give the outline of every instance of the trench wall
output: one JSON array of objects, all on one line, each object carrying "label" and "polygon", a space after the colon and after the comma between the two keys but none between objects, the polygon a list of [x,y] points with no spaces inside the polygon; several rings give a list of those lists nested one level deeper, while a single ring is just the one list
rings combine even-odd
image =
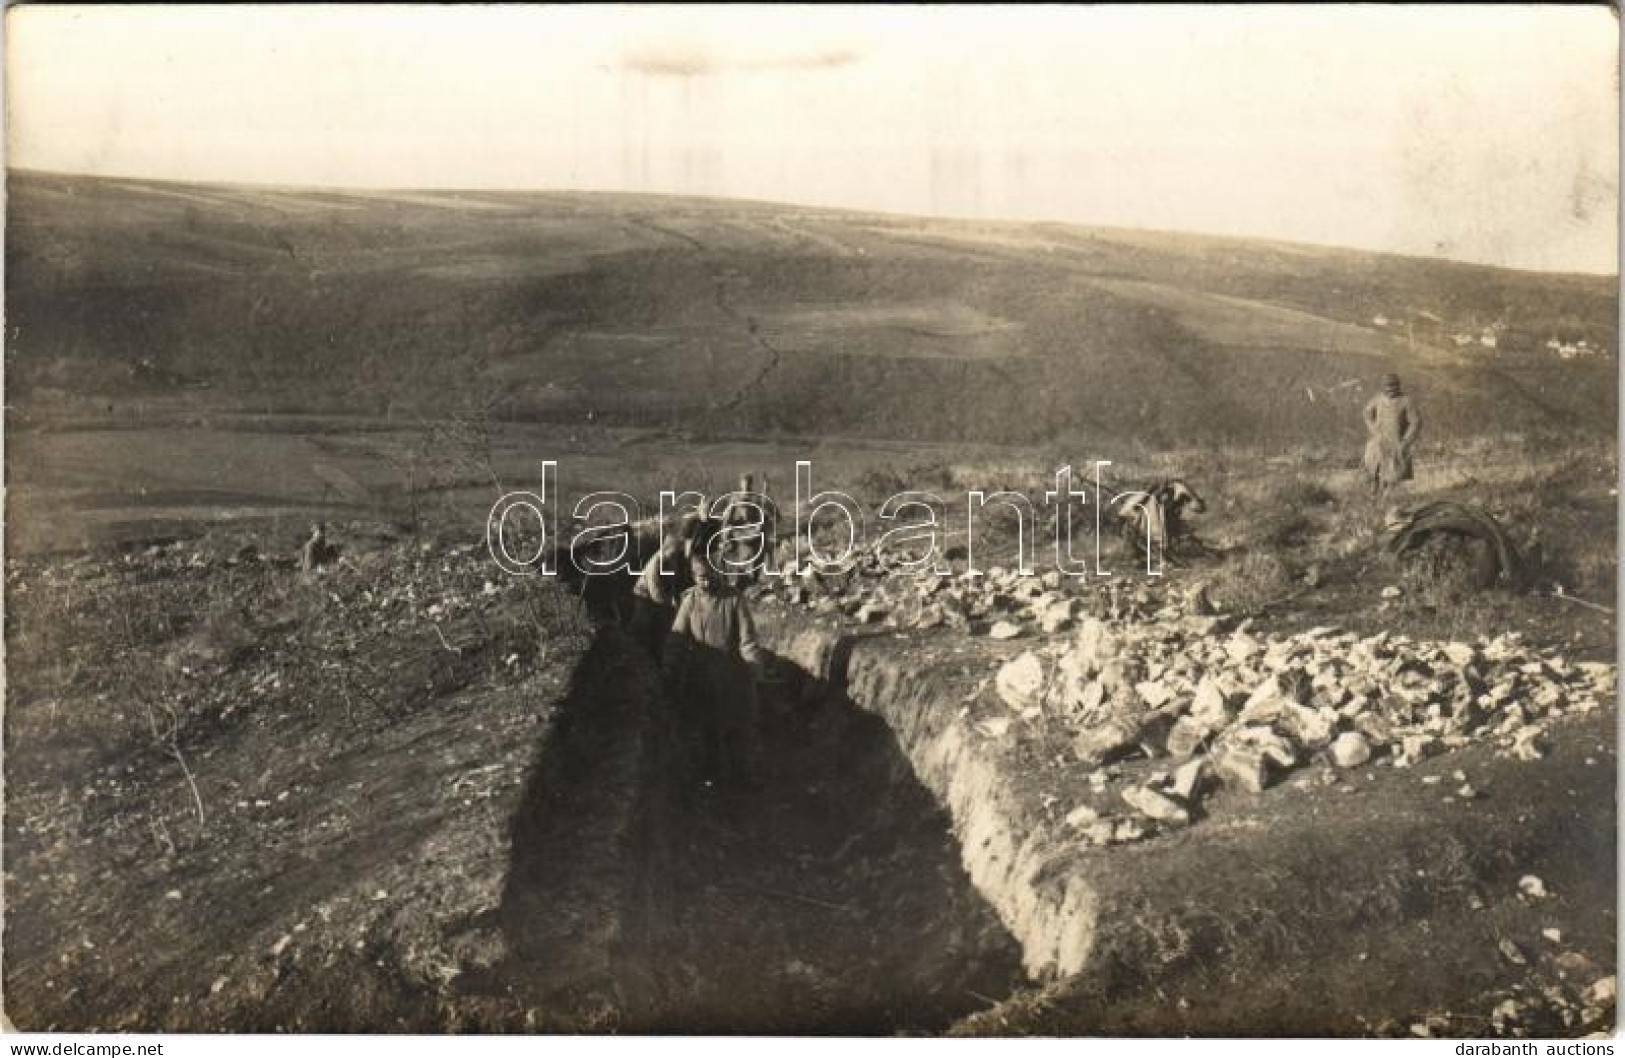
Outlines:
[{"label": "trench wall", "polygon": [[972,881],[1021,946],[1026,972],[1038,979],[1075,974],[1084,969],[1094,948],[1101,906],[1098,894],[1073,867],[1087,846],[1052,824],[1013,780],[1021,771],[1005,743],[986,737],[957,709],[948,707],[958,696],[931,667],[914,665],[877,642],[841,633],[837,628],[775,610],[758,615],[758,632],[767,648],[817,682],[827,692],[843,694],[859,707],[878,715],[888,724],[921,783],[949,810],[961,845],[963,863]]},{"label": "trench wall", "polygon": [[[1156,974],[1207,957],[1251,974],[1271,989],[1324,962],[1328,944],[1377,945],[1415,933],[1430,954],[1407,939],[1405,968],[1429,979],[1428,1001],[1455,1002],[1451,958],[1476,971],[1506,965],[1496,950],[1498,917],[1475,911],[1475,895],[1509,904],[1508,916],[1555,912],[1557,904],[1523,906],[1516,898],[1520,876],[1531,872],[1562,885],[1576,935],[1590,935],[1605,918],[1611,935],[1615,846],[1611,717],[1584,718],[1562,737],[1550,758],[1532,764],[1496,759],[1490,746],[1434,760],[1415,772],[1386,769],[1349,778],[1354,796],[1299,794],[1291,788],[1235,797],[1203,824],[1140,844],[1095,848],[1064,822],[1066,805],[1043,804],[1046,769],[1076,765],[1046,758],[1027,740],[989,735],[965,700],[964,653],[940,652],[765,605],[756,622],[765,646],[822,686],[886,721],[920,781],[949,810],[969,878],[1021,947],[1024,967],[1034,979],[1129,980],[1147,966]],[[1285,1031],[1325,1031],[1325,1012],[1287,990],[1272,1013]],[[1375,1009],[1419,999],[1414,979],[1372,979],[1368,998]],[[1445,800],[1463,766],[1488,793],[1479,800]],[[1459,920],[1458,945],[1434,945],[1429,931]],[[1160,945],[1166,938],[1183,938],[1171,952]]]}]

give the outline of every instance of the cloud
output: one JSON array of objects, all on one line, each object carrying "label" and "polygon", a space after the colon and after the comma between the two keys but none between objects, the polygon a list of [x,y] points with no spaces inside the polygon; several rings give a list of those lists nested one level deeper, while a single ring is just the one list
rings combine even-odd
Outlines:
[{"label": "cloud", "polygon": [[816,51],[744,58],[725,56],[699,45],[661,44],[629,50],[622,55],[620,63],[622,69],[651,76],[687,77],[720,75],[730,73],[783,72],[833,70],[851,65],[861,60],[858,53],[848,48],[828,48]]}]

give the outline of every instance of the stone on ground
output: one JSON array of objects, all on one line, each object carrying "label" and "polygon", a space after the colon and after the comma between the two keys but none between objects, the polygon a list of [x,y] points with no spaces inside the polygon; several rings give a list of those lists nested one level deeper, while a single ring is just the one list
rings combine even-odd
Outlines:
[{"label": "stone on ground", "polygon": [[1079,759],[1087,763],[1098,764],[1138,747],[1140,732],[1139,725],[1121,716],[1114,716],[1099,724],[1083,731],[1074,739],[1073,748]]},{"label": "stone on ground", "polygon": [[1013,709],[1022,710],[1038,705],[1041,699],[1045,683],[1045,672],[1043,663],[1037,655],[1029,651],[1000,667],[995,680],[995,686],[1002,700]]},{"label": "stone on ground", "polygon": [[1130,787],[1122,792],[1122,799],[1142,814],[1154,820],[1182,825],[1189,822],[1189,813],[1187,809],[1167,796],[1146,787]]},{"label": "stone on ground", "polygon": [[1361,732],[1343,732],[1331,743],[1329,751],[1333,764],[1339,768],[1353,768],[1366,764],[1371,759],[1372,749],[1366,737]]}]

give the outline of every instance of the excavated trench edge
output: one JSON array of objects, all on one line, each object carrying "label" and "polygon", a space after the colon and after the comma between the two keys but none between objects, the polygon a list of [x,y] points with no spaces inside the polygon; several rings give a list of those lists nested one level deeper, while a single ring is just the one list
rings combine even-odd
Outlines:
[{"label": "excavated trench edge", "polygon": [[[541,1031],[686,1031],[680,985],[664,964],[671,944],[673,861],[683,854],[675,836],[685,829],[676,775],[681,771],[655,668],[613,623],[604,623],[578,666],[554,730],[543,744],[511,828],[513,857],[499,916],[510,956],[497,975],[526,1006],[540,1014],[530,1022]],[[994,930],[1004,984],[975,992],[973,1002],[891,1024],[870,1012],[857,1021],[802,1022],[794,1011],[783,1025],[758,1019],[746,1026],[760,1031],[858,1032],[941,1031],[958,1019],[995,1004],[1019,983],[1019,944],[998,926],[1005,916],[984,902],[982,886],[971,876],[960,891],[982,907],[982,928]],[[938,792],[921,784],[899,738],[890,750],[896,772],[941,819],[939,832],[915,835],[913,822],[898,826],[899,839],[950,842],[950,859],[965,861]],[[888,745],[894,743],[884,718],[828,692],[839,686],[790,672],[802,703],[817,701],[810,714],[864,718]],[[836,782],[862,784],[832,755],[827,775]],[[891,882],[932,900],[928,883],[894,878]],[[973,941],[968,962],[981,962],[990,949]]]},{"label": "excavated trench edge", "polygon": [[[977,732],[948,671],[904,658],[879,635],[863,635],[768,606],[757,617],[758,633],[766,648],[887,723],[919,781],[948,809],[970,880],[1019,945],[1027,974],[1074,1010],[1062,1019],[1028,1018],[1026,1031],[1096,1031],[1119,1001],[1155,995],[1180,972],[1208,961],[1229,967],[1229,987],[1278,986],[1296,969],[1319,965],[1327,932],[1358,937],[1471,904],[1447,868],[1455,856],[1485,893],[1514,892],[1522,871],[1565,873],[1577,900],[1610,909],[1614,858],[1613,814],[1576,812],[1574,805],[1612,803],[1610,777],[1605,768],[1573,769],[1573,761],[1517,777],[1543,787],[1540,800],[1523,800],[1526,812],[1438,814],[1438,799],[1407,792],[1405,801],[1370,818],[1283,817],[1261,828],[1219,828],[1200,846],[1181,833],[1164,852],[1144,846],[1124,848],[1110,862],[1069,827],[1023,797],[1018,785],[1031,765],[1001,754],[1007,744]],[[1312,1003],[1286,996],[1279,1010],[1257,1012],[1257,1023],[1210,1022],[1226,1033],[1270,1024],[1287,1033],[1356,1031]],[[1213,923],[1249,921],[1261,908],[1273,916],[1280,937],[1251,940],[1250,960],[1218,954],[1234,944],[1208,935]],[[1146,932],[1160,929],[1191,940],[1183,961],[1140,951]],[[1374,1009],[1404,1002],[1422,992],[1400,982],[1368,982]],[[1320,856],[1322,835],[1332,830],[1360,854],[1351,858]],[[1002,1004],[986,1018],[972,1017],[955,1030],[1005,1032]],[[1429,998],[1444,1003],[1470,998],[1430,984]],[[1169,1032],[1177,1022],[1164,1014],[1138,1031]],[[1179,873],[1195,867],[1221,887],[1214,891]],[[1270,872],[1268,892],[1250,893],[1259,871]],[[1577,892],[1598,879],[1605,883],[1598,893]],[[1183,1031],[1199,1031],[1209,1023],[1193,1019]]]},{"label": "excavated trench edge", "polygon": [[1078,850],[1076,844],[1042,827],[1024,830],[1015,823],[1022,815],[996,761],[983,748],[992,744],[978,737],[954,710],[942,708],[940,690],[932,686],[929,671],[891,663],[873,652],[853,649],[863,638],[773,615],[758,617],[759,633],[768,649],[822,683],[838,689],[861,708],[877,713],[891,728],[920,781],[950,811],[969,877],[1020,945],[1024,969],[1035,981],[1067,976],[1083,971],[1093,949],[1100,908],[1095,892],[1063,862]]}]

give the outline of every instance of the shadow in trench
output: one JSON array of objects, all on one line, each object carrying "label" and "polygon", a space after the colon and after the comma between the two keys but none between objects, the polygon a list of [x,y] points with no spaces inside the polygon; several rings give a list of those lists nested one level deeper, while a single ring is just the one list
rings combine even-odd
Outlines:
[{"label": "shadow in trench", "polygon": [[614,626],[603,626],[580,667],[557,723],[543,744],[514,824],[512,862],[500,917],[510,956],[499,972],[506,990],[536,1014],[529,1021],[543,1030],[782,1034],[934,1032],[1005,997],[1022,984],[1019,947],[968,881],[947,815],[916,779],[888,726],[835,691],[808,702],[787,684],[766,685],[757,726],[758,789],[707,788],[689,776],[685,737],[665,705],[653,663]]},{"label": "shadow in trench", "polygon": [[953,1021],[1003,998],[1022,984],[1019,947],[968,880],[947,815],[917,779],[886,724],[836,692],[809,703],[782,685],[767,687],[758,724],[760,789],[714,789],[689,779],[671,754],[653,869],[662,883],[650,889],[643,951],[626,953],[642,979],[656,983],[655,1005],[637,1027],[658,1033],[881,1034],[942,1031]]},{"label": "shadow in trench", "polygon": [[645,837],[640,828],[645,812],[650,722],[659,697],[654,671],[614,625],[601,625],[542,744],[511,827],[512,856],[498,919],[510,954],[498,974],[511,992],[538,1011],[538,1024],[574,1031],[615,1028],[625,1007],[635,1003],[616,979],[613,957],[641,881]]}]

